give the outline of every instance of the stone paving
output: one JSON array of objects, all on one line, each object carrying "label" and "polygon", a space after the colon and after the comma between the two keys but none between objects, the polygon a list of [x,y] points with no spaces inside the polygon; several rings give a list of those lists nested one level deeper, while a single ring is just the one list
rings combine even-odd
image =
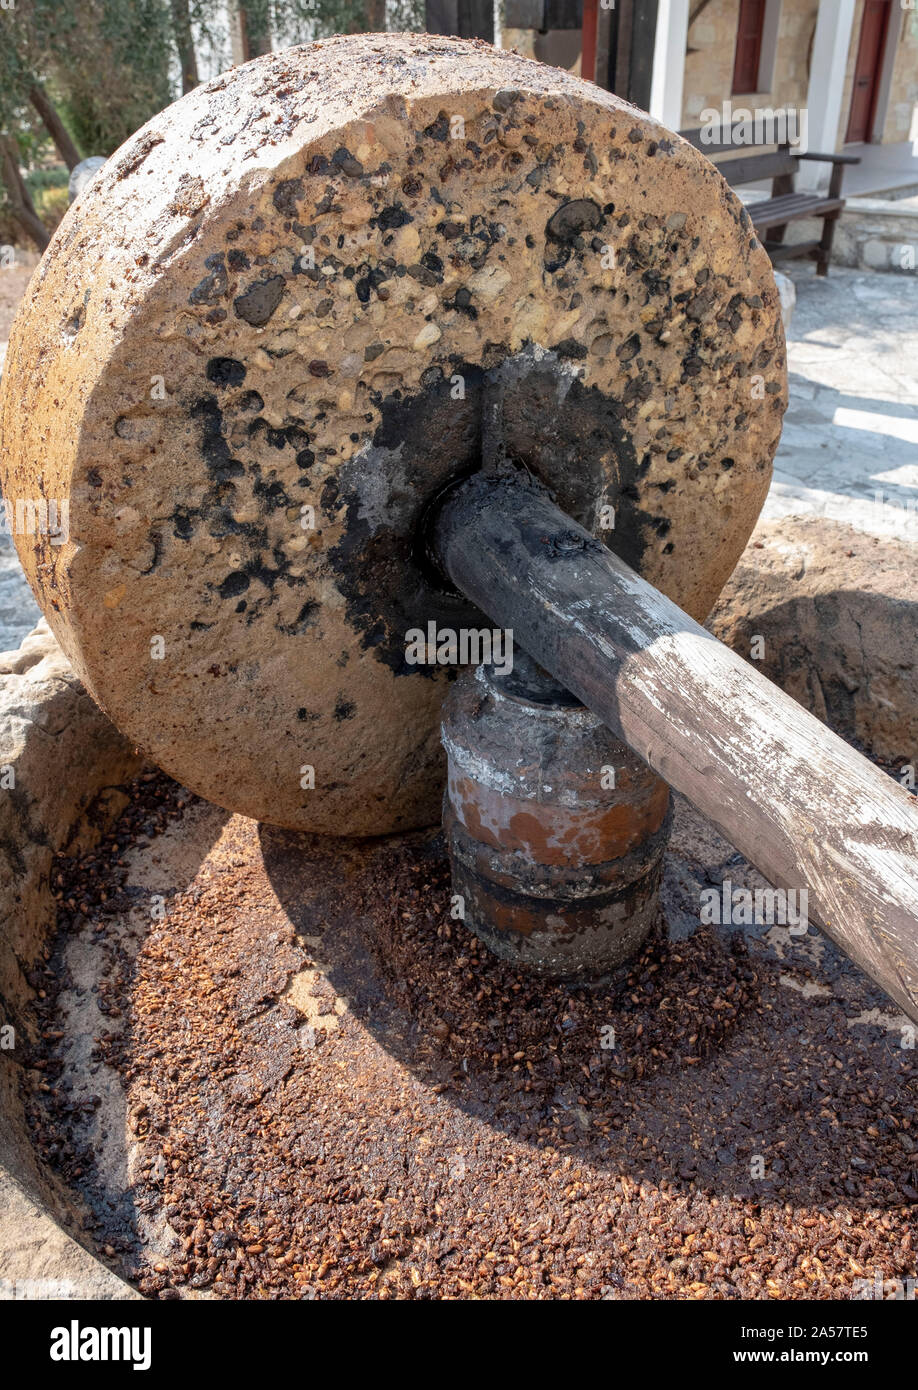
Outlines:
[{"label": "stone paving", "polygon": [[[790,270],[797,288],[797,304],[789,334],[790,405],[775,466],[774,481],[763,515],[770,518],[803,513],[844,521],[862,531],[918,544],[918,277],[881,275],[833,267],[828,278],[818,279],[812,269],[796,267]],[[17,646],[40,614],[20,569],[10,536],[0,532],[0,651]]]},{"label": "stone paving", "polygon": [[20,567],[10,535],[0,531],[0,652],[17,647],[34,626],[41,615]]},{"label": "stone paving", "polygon": [[774,480],[763,515],[770,518],[803,513],[843,521],[862,531],[918,543],[918,276],[892,276],[832,267],[828,277],[820,280],[810,268],[793,270],[798,300],[789,334],[790,405],[775,466]]},{"label": "stone paving", "polygon": [[[0,652],[16,647],[37,622],[40,613],[22,573],[10,535],[0,528]],[[17,250],[13,266],[0,269],[0,371],[5,357],[8,335],[15,311],[26,289],[38,258],[34,253]]]}]

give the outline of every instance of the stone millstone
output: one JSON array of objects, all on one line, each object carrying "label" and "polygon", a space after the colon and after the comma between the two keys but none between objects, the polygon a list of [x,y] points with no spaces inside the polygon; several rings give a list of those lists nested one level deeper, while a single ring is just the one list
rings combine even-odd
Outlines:
[{"label": "stone millstone", "polygon": [[632,107],[568,74],[474,42],[405,35],[343,37],[263,57],[198,89],[156,117],[111,159],[57,231],[13,328],[2,401],[5,496],[69,501],[69,536],[17,536],[22,563],[60,643],[96,701],[145,754],[197,792],[232,810],[292,828],[351,834],[380,833],[436,821],[443,783],[437,721],[449,671],[405,664],[408,628],[491,624],[438,584],[419,557],[418,523],[443,485],[478,466],[483,386],[499,384],[507,451],[547,482],[559,503],[692,614],[704,618],[740,554],[766,494],[786,396],[784,341],[772,269],[739,202],[701,154]]}]

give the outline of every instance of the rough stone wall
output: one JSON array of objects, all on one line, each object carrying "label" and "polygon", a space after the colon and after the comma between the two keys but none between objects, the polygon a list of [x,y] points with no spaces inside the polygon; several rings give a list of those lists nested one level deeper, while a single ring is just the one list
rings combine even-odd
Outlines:
[{"label": "rough stone wall", "polygon": [[907,206],[902,202],[859,199],[849,201],[836,229],[832,262],[849,267],[911,275],[918,273],[918,207]]},{"label": "rough stone wall", "polygon": [[[848,200],[844,211],[837,224],[831,259],[833,264],[859,269],[913,275],[918,274],[918,208],[905,200],[879,200],[858,198]],[[788,225],[785,241],[789,245],[810,241],[821,235],[822,225],[820,219],[803,219]]]},{"label": "rough stone wall", "polygon": [[893,23],[901,22],[901,32],[897,49],[889,101],[883,135],[883,143],[893,143],[907,140],[918,135],[918,129],[913,130],[915,110],[918,105],[918,9],[903,11],[899,19],[898,6],[893,6]]},{"label": "rough stone wall", "polygon": [[53,903],[47,878],[55,852],[87,848],[111,814],[123,808],[118,789],[141,765],[130,746],[89,699],[43,619],[16,652],[0,654],[0,920],[5,924],[0,949],[0,1003],[23,995],[22,978],[35,961]]},{"label": "rough stone wall", "polygon": [[[689,29],[689,53],[686,58],[682,128],[698,127],[701,113],[706,107],[720,108],[722,102],[730,97],[735,54],[739,0],[713,0]],[[758,106],[804,106],[807,98],[809,56],[818,8],[818,0],[783,0],[772,89],[758,94]],[[742,104],[739,98],[732,98],[734,105]]]},{"label": "rough stone wall", "polygon": [[19,1096],[19,1079],[27,1054],[30,1024],[29,1003],[40,980],[34,972],[44,967],[45,940],[56,914],[49,876],[55,852],[88,848],[127,800],[122,787],[142,765],[130,746],[88,698],[43,619],[18,650],[0,655],[0,1025],[8,1030],[0,1056],[0,1299],[23,1297],[128,1297],[127,1288],[57,1224],[66,1214],[66,1197],[38,1166],[26,1132]]}]

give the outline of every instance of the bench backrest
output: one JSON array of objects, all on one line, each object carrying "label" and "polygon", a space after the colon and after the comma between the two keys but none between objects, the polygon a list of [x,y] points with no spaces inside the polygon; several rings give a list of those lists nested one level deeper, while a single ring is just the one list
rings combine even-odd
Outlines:
[{"label": "bench backrest", "polygon": [[[711,134],[707,127],[680,131],[681,136],[714,162],[728,184],[733,187],[762,180],[797,174],[800,160],[791,152],[791,146],[785,143],[774,147],[774,141],[762,140],[746,140],[712,141],[702,138]],[[732,154],[730,159],[715,159],[718,155]],[[769,150],[764,153],[749,153],[756,148]],[[743,124],[739,123],[734,128],[739,136]]]}]

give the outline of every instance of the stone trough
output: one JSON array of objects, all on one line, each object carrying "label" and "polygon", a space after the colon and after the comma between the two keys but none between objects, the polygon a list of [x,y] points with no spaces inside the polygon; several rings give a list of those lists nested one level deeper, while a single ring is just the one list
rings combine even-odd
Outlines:
[{"label": "stone trough", "polygon": [[[679,798],[664,874],[664,919],[640,955],[613,980],[593,989],[539,982],[487,954],[452,916],[449,880],[438,831],[347,842],[268,827],[210,806],[147,768],[88,699],[44,624],[0,665],[3,796],[0,970],[0,1105],[0,1284],[6,1297],[729,1297],[848,1298],[870,1283],[914,1277],[913,1232],[918,1185],[913,1025],[813,927],[749,919],[745,908],[768,886],[698,813]],[[827,522],[760,523],[710,622],[712,630],[907,785],[918,731],[913,551]]]}]

